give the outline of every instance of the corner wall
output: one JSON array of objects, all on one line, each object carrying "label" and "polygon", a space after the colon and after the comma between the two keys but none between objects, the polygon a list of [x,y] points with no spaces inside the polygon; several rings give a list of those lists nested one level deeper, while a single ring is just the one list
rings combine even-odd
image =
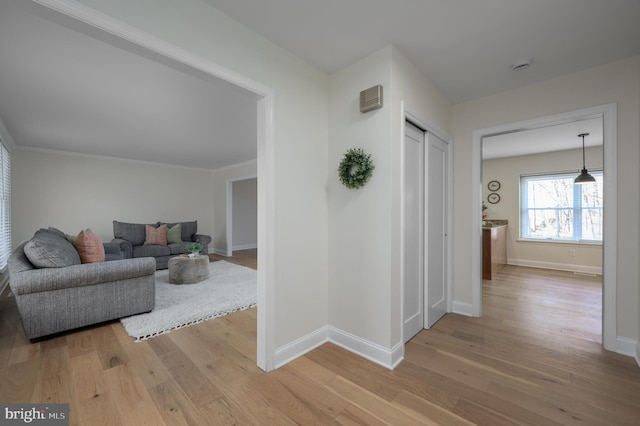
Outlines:
[{"label": "corner wall", "polygon": [[[396,48],[389,46],[332,75],[329,111],[329,185],[328,189],[329,221],[329,339],[363,356],[388,368],[395,366],[403,357],[400,255],[400,219],[401,145],[404,135],[404,105],[410,106],[413,112],[438,127],[446,130],[448,126],[449,104],[428,80],[409,63]],[[364,187],[356,190],[344,187],[338,179],[337,169],[346,149],[359,146],[372,156],[375,166],[373,177]],[[363,114],[359,112],[359,92],[380,83],[384,89],[384,108]]]}]

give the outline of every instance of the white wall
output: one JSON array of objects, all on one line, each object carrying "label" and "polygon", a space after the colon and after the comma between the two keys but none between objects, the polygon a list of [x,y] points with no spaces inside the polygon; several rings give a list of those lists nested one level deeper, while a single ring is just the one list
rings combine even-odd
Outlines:
[{"label": "white wall", "polygon": [[232,231],[232,250],[239,250],[253,248],[257,248],[257,178],[236,181],[232,183],[232,192],[233,196],[232,209],[233,224]]},{"label": "white wall", "polygon": [[277,348],[327,325],[327,278],[328,262],[326,185],[327,181],[328,99],[328,76],[322,72],[221,13],[205,2],[198,0],[109,0],[80,0],[82,4],[92,7],[112,17],[269,87],[275,91],[275,241],[268,242],[273,246],[275,280],[275,318],[274,341]]},{"label": "white wall", "polygon": [[620,337],[637,341],[639,329],[638,307],[639,293],[638,251],[640,247],[638,217],[640,202],[637,188],[639,180],[640,138],[639,122],[640,108],[640,57],[636,56],[580,72],[487,97],[455,105],[453,109],[453,123],[455,171],[454,190],[454,223],[456,231],[454,237],[454,299],[464,303],[472,303],[471,275],[477,272],[469,268],[472,248],[468,243],[471,230],[473,207],[470,202],[472,191],[477,190],[476,179],[471,176],[472,130],[577,110],[610,103],[618,103],[617,133],[618,137],[618,186],[617,285],[617,332]]},{"label": "white wall", "polygon": [[[329,324],[345,332],[387,348],[391,347],[390,333],[391,315],[390,296],[391,216],[391,116],[394,110],[388,98],[391,90],[391,47],[377,52],[331,76],[329,164],[330,171],[328,192],[329,216]],[[362,148],[371,157],[375,167],[372,178],[362,189],[349,189],[340,183],[337,173],[338,166],[348,148]],[[378,84],[382,84],[386,103],[383,108],[363,114],[359,110],[359,92]]]},{"label": "white wall", "polygon": [[[582,167],[582,148],[548,153],[495,159],[483,161],[483,199],[487,208],[487,219],[507,219],[509,223],[507,235],[507,255],[509,264],[591,273],[602,273],[602,246],[589,244],[551,243],[540,241],[518,241],[520,217],[519,218],[520,175],[536,173],[576,171],[576,177]],[[589,171],[603,168],[603,151],[601,146],[585,149],[586,164]],[[499,203],[491,204],[486,201],[489,192],[487,185],[491,180],[498,180],[502,184],[498,192],[501,198]],[[570,250],[575,254],[571,256]]]},{"label": "white wall", "polygon": [[214,212],[213,217],[213,224],[214,228],[213,235],[213,243],[214,251],[219,254],[226,255],[227,251],[227,188],[228,182],[257,176],[257,161],[249,162],[216,170],[213,173]]},{"label": "white wall", "polygon": [[[404,126],[402,102],[409,104],[416,113],[446,129],[449,104],[425,78],[393,47],[387,47],[336,73],[331,76],[329,167],[330,173],[329,182],[329,323],[333,327],[389,352],[393,363],[401,340],[402,333],[399,243],[400,239],[400,150]],[[371,155],[376,168],[370,181],[362,189],[348,189],[339,182],[336,171],[346,149],[359,146]],[[363,114],[359,112],[359,92],[379,83],[384,87],[384,108]]]},{"label": "white wall", "polygon": [[212,172],[154,164],[42,151],[14,149],[12,162],[12,243],[15,249],[21,242],[31,238],[38,228],[52,226],[70,234],[75,234],[89,226],[104,242],[113,239],[113,220],[128,222],[145,223],[198,220],[198,233],[212,235],[213,228],[212,215],[213,209]]}]

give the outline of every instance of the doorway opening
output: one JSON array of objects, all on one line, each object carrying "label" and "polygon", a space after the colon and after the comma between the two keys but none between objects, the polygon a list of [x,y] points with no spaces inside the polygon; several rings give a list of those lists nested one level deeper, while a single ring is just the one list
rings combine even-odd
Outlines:
[{"label": "doorway opening", "polygon": [[38,0],[38,3],[60,14],[51,18],[56,19],[61,16],[72,18],[67,24],[90,37],[98,38],[151,60],[174,65],[186,72],[194,70],[215,79],[221,80],[252,92],[256,97],[257,147],[258,203],[258,233],[257,238],[259,267],[257,277],[257,304],[260,308],[257,312],[257,366],[266,371],[275,369],[275,343],[274,339],[275,309],[274,271],[275,203],[275,132],[274,125],[275,93],[273,89],[201,57],[101,13],[94,9],[71,0]]},{"label": "doorway opening", "polygon": [[[602,172],[603,166],[602,117],[535,129],[485,137],[482,144],[483,209],[482,290],[483,316],[515,324],[531,322],[536,317],[541,331],[558,332],[560,336],[577,338],[602,343],[602,243]],[[584,185],[574,184],[582,158],[580,133],[589,133],[586,158],[589,170],[599,181]]]},{"label": "doorway opening", "polygon": [[226,220],[226,257],[232,257],[234,251],[240,250],[257,249],[257,219],[258,215],[257,202],[257,177],[251,176],[227,181],[226,202],[227,209]]},{"label": "doorway opening", "polygon": [[617,229],[616,217],[617,205],[617,162],[616,103],[600,106],[524,121],[487,128],[474,130],[472,140],[472,177],[476,190],[471,192],[473,205],[471,221],[472,237],[472,267],[475,272],[472,276],[472,316],[482,316],[482,276],[481,272],[482,248],[481,233],[482,201],[482,141],[485,137],[535,129],[566,123],[597,118],[602,119],[603,143],[604,206],[605,213],[603,223],[602,264],[603,269],[602,280],[602,342],[605,349],[616,350],[616,263]]}]

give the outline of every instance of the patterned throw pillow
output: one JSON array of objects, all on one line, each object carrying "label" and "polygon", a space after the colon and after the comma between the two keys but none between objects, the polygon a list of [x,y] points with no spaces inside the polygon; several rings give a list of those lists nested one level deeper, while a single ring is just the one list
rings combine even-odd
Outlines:
[{"label": "patterned throw pillow", "polygon": [[167,234],[168,228],[166,224],[157,227],[157,228],[151,225],[145,225],[146,238],[144,244],[145,245],[156,245],[167,246]]},{"label": "patterned throw pillow", "polygon": [[105,252],[103,244],[97,235],[89,231],[82,230],[77,236],[75,240],[74,245],[80,257],[82,263],[92,263],[105,261]]}]

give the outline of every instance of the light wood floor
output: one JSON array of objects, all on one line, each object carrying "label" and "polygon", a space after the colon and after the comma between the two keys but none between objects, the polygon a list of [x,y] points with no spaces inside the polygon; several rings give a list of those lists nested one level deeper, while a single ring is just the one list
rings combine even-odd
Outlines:
[{"label": "light wood floor", "polygon": [[117,321],[31,344],[24,338],[13,299],[0,301],[0,402],[70,402],[71,425],[284,425],[475,424],[496,425],[529,424],[536,425],[577,424],[638,425],[640,420],[640,370],[633,359],[604,351],[599,344],[600,290],[598,279],[580,279],[568,274],[508,266],[498,279],[484,284],[484,316],[478,319],[448,314],[430,330],[421,332],[407,344],[405,360],[392,372],[328,343],[276,371],[266,374],[255,367],[256,311],[251,309],[189,327],[140,343],[134,343]]}]

